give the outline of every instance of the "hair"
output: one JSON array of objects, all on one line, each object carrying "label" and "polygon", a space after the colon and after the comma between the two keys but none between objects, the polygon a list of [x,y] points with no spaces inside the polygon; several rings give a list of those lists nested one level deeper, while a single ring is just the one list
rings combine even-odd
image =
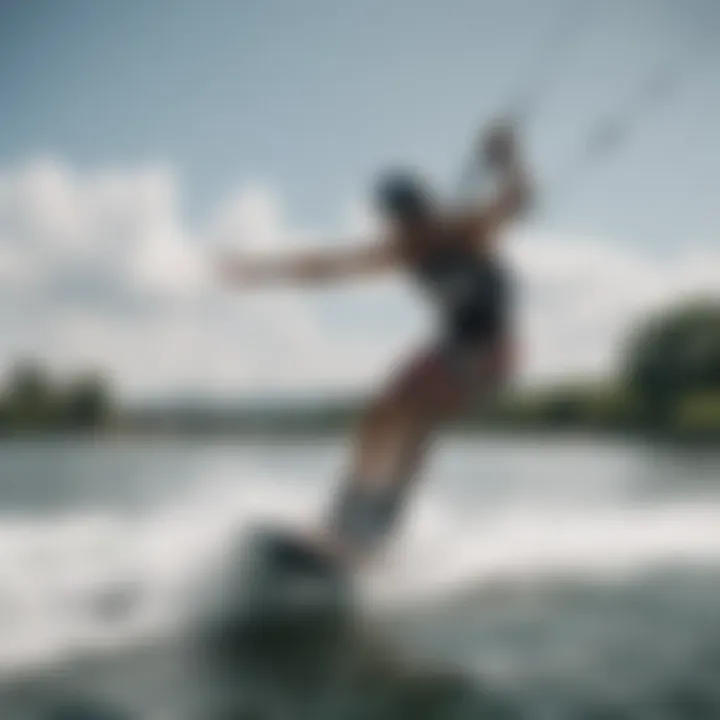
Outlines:
[{"label": "hair", "polygon": [[432,194],[424,182],[417,174],[406,171],[391,171],[382,176],[377,185],[375,195],[376,205],[381,213],[386,216],[397,219],[414,219],[426,215],[434,204]]}]

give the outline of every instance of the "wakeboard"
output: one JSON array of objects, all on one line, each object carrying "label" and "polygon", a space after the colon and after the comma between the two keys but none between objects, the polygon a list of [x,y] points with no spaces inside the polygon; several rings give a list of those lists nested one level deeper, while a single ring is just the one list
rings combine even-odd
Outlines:
[{"label": "wakeboard", "polygon": [[335,628],[349,621],[354,613],[356,592],[351,574],[342,564],[295,530],[274,524],[261,524],[245,530],[231,549],[214,581],[209,603],[204,609],[201,624],[212,629],[214,636],[237,639],[289,630],[318,631]]},{"label": "wakeboard", "polygon": [[247,537],[246,544],[247,549],[244,560],[244,591],[246,602],[260,613],[269,616],[292,616],[299,617],[338,610],[348,605],[353,594],[350,573],[339,560],[324,552],[311,541],[295,531],[278,526],[264,526],[254,528]]}]

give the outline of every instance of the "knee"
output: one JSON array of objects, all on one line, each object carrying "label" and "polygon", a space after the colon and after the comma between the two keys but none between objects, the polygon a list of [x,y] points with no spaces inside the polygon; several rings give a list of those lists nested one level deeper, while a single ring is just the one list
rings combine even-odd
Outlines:
[{"label": "knee", "polygon": [[397,423],[400,419],[402,415],[398,406],[394,399],[384,398],[374,403],[367,411],[361,423],[361,431],[365,434],[372,434],[376,432],[383,432]]}]

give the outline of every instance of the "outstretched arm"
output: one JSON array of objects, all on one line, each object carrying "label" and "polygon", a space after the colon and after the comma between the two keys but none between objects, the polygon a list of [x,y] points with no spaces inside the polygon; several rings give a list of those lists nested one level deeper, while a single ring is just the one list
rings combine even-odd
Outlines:
[{"label": "outstretched arm", "polygon": [[220,275],[228,282],[240,287],[255,287],[263,285],[295,283],[306,284],[316,284],[354,277],[377,274],[395,267],[395,254],[390,243],[378,243],[361,246],[334,250],[329,249],[301,252],[291,255],[262,258],[233,255],[220,260]]}]

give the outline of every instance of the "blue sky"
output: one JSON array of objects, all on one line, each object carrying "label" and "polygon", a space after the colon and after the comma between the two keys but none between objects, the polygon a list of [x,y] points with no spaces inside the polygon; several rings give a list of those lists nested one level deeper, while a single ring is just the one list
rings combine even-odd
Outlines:
[{"label": "blue sky", "polygon": [[[439,183],[449,184],[473,128],[533,76],[533,65],[546,58],[540,46],[556,32],[569,8],[588,0],[365,0],[354,2],[273,0],[263,1],[132,0],[99,4],[90,0],[2,2],[0,57],[0,163],[40,153],[53,154],[81,166],[128,166],[150,161],[170,163],[182,174],[185,206],[192,217],[202,216],[220,195],[240,181],[261,179],[277,188],[292,217],[301,223],[331,226],[346,198],[363,194],[376,169],[397,160],[417,163]],[[567,166],[597,120],[623,105],[648,72],[673,61],[697,63],[664,106],[644,121],[617,155],[585,170],[577,187],[553,204],[552,224],[570,229],[631,237],[653,244],[714,231],[720,218],[709,183],[714,178],[720,103],[720,45],[710,41],[720,33],[720,7],[712,0],[612,0],[588,5],[587,16],[551,82],[527,143],[542,176]]]},{"label": "blue sky", "polygon": [[[22,326],[3,315],[0,361],[35,351],[67,364],[96,362],[108,366],[137,393],[209,385],[245,387],[310,384],[322,378],[371,379],[421,326],[413,303],[395,287],[244,299],[230,309],[225,299],[190,298],[189,268],[200,266],[220,236],[258,247],[293,248],[303,232],[333,233],[363,219],[362,205],[377,170],[401,162],[416,164],[445,192],[451,187],[472,132],[536,77],[540,104],[527,129],[525,144],[542,189],[557,191],[514,248],[532,296],[528,334],[538,370],[594,369],[605,362],[625,318],[644,310],[653,301],[716,283],[710,272],[720,224],[717,172],[720,95],[720,7],[716,0],[361,0],[265,0],[126,0],[109,4],[87,0],[0,2],[0,270],[5,281],[6,307],[23,306],[35,322]],[[575,166],[592,131],[606,118],[633,119],[639,90],[664,67],[680,73],[660,104],[636,115],[638,122],[615,153],[570,171],[564,188],[551,181]],[[580,18],[567,44],[552,41],[570,11]],[[610,287],[620,277],[637,291],[631,296]]]}]

